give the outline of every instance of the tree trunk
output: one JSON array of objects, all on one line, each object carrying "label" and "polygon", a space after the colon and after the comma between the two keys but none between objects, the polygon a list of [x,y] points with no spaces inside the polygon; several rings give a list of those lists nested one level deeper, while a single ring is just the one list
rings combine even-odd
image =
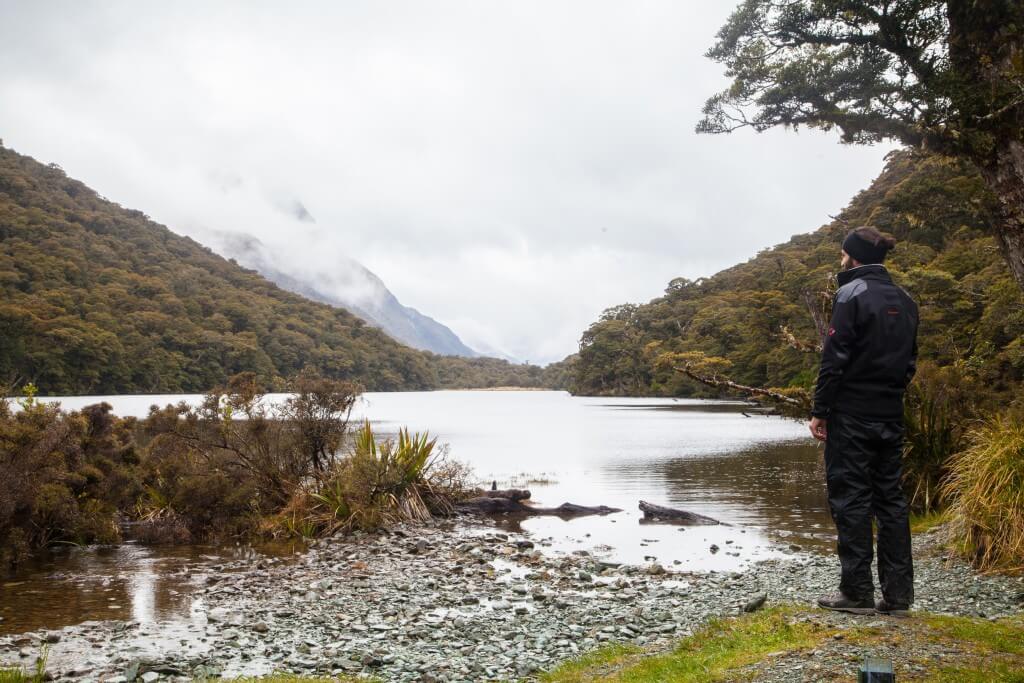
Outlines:
[{"label": "tree trunk", "polygon": [[1005,147],[997,152],[995,162],[981,168],[982,175],[999,201],[1001,225],[997,227],[996,236],[1005,258],[1018,285],[1024,291],[1024,144],[1016,140],[1012,140]]},{"label": "tree trunk", "polygon": [[957,141],[948,152],[970,159],[977,167],[999,202],[1001,224],[996,227],[995,235],[1018,286],[1024,291],[1024,4],[1019,0],[947,0],[947,17],[949,24],[949,56],[955,80],[952,90],[952,102],[957,113],[954,129],[958,130]]}]

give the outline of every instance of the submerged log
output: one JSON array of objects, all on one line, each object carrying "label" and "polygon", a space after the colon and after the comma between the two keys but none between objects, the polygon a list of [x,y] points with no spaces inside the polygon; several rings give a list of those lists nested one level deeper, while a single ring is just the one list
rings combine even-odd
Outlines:
[{"label": "submerged log", "polygon": [[523,489],[505,489],[501,490],[493,489],[481,492],[482,497],[494,498],[502,498],[517,501],[531,499],[531,491]]},{"label": "submerged log", "polygon": [[[520,501],[530,497],[530,491],[518,491],[527,495],[520,497],[483,495],[472,498],[457,504],[455,509],[460,512],[474,514],[508,514],[524,516],[550,515],[566,518],[598,514],[602,515],[621,511],[620,509],[604,506],[585,506],[572,503],[564,503],[560,506],[551,508],[541,507],[525,504]],[[494,491],[488,491],[487,494],[501,493]]]},{"label": "submerged log", "polygon": [[723,523],[715,519],[687,511],[657,505],[644,501],[640,501],[639,508],[644,514],[644,520],[660,521],[685,525],[719,525]]}]

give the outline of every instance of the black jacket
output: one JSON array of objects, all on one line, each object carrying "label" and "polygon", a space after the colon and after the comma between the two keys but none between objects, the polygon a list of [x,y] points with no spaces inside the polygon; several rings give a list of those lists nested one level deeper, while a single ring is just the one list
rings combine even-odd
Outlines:
[{"label": "black jacket", "polygon": [[893,283],[884,266],[878,264],[861,266],[839,273],[838,278],[840,286],[835,297],[830,327],[825,340],[812,410],[812,416],[826,418],[833,412],[869,419],[900,420],[903,414],[903,395],[916,370],[918,314],[917,306],[907,293]]}]

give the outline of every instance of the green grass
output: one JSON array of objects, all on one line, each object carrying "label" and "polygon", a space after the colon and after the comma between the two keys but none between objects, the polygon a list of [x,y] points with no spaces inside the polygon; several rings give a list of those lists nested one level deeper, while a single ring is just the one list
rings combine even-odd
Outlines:
[{"label": "green grass", "polygon": [[[1024,616],[995,621],[917,613],[910,619],[886,620],[883,627],[871,627],[855,622],[845,629],[841,642],[830,639],[835,630],[815,620],[799,620],[801,616],[812,617],[821,612],[791,604],[740,617],[712,620],[691,636],[681,640],[671,651],[653,652],[626,645],[610,645],[566,663],[540,678],[547,683],[583,683],[593,681],[612,683],[698,683],[718,681],[747,680],[752,674],[744,668],[786,652],[806,652],[816,648],[843,652],[852,647],[869,648],[878,643],[900,643],[909,658],[922,651],[925,644],[932,645],[943,651],[963,653],[956,666],[936,663],[912,680],[980,682],[984,681],[1024,683]],[[897,667],[905,671],[907,662],[897,660]]]},{"label": "green grass", "polygon": [[927,681],[959,683],[1024,683],[1024,617],[1019,616],[994,622],[974,618],[925,615],[922,619],[927,628],[933,632],[932,637],[944,639],[972,652],[976,660],[970,666],[944,667],[929,674]]},{"label": "green grass", "polygon": [[727,672],[759,661],[770,653],[809,648],[829,636],[832,632],[820,625],[792,620],[798,609],[791,607],[778,607],[747,616],[712,620],[693,635],[682,640],[672,652],[656,655],[646,655],[636,648],[617,646],[606,648],[566,664],[543,676],[540,680],[550,683],[582,683],[586,681],[620,681],[624,683],[638,683],[660,681],[691,683],[722,680]]},{"label": "green grass", "polygon": [[917,534],[925,533],[945,523],[949,519],[945,511],[933,512],[924,513],[915,513],[911,515],[910,522],[912,533]]},{"label": "green grass", "polygon": [[46,680],[45,671],[45,656],[38,661],[34,670],[26,670],[22,668],[0,668],[0,683],[41,683]]},{"label": "green grass", "polygon": [[1017,655],[1024,655],[1024,615],[992,622],[984,619],[938,615],[924,615],[921,619],[928,627],[939,635],[961,643],[973,645],[976,650],[985,653],[995,653]]},{"label": "green grass", "polygon": [[937,683],[1024,683],[1024,670],[1020,669],[1020,664],[1010,664],[999,662],[980,668],[944,668],[932,674],[926,681]]}]

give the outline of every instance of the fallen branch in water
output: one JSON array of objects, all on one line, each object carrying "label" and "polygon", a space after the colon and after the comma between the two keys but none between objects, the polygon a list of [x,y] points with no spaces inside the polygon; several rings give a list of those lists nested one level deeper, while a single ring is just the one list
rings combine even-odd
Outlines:
[{"label": "fallen branch in water", "polygon": [[621,509],[604,506],[584,506],[571,503],[566,503],[554,508],[537,507],[519,502],[530,497],[530,492],[525,490],[510,490],[520,494],[527,494],[521,497],[503,496],[494,496],[499,491],[489,491],[484,495],[478,496],[459,503],[455,507],[457,512],[473,514],[509,514],[527,516],[550,515],[564,518],[621,512]]},{"label": "fallen branch in water", "polygon": [[647,520],[668,522],[686,525],[720,525],[724,524],[715,519],[692,512],[657,505],[641,500],[638,507],[644,514],[644,519]]},{"label": "fallen branch in water", "polygon": [[706,385],[718,388],[725,387],[751,395],[764,396],[783,403],[797,407],[806,407],[806,401],[788,396],[778,391],[766,388],[743,385],[730,380],[713,376],[702,375],[691,369],[689,363],[682,366],[673,366],[673,369],[693,379]]}]

